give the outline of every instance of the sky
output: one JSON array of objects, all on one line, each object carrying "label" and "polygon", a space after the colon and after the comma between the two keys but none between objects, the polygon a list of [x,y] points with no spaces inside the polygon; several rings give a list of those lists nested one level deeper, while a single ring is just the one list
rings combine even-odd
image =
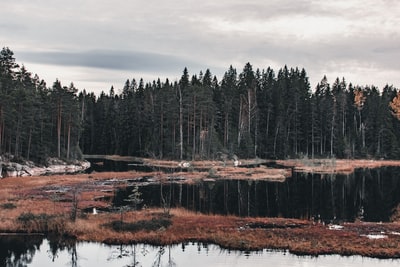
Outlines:
[{"label": "sky", "polygon": [[72,81],[77,89],[98,93],[102,91],[108,92],[112,85],[119,92],[127,80],[143,78],[146,83],[159,78],[164,82],[167,77],[170,81],[179,80],[186,66],[191,76],[207,69],[220,80],[231,64],[240,73],[247,62],[251,63],[254,70],[271,67],[277,72],[282,66],[305,68],[313,90],[325,74],[332,85],[337,77],[357,85],[374,85],[382,88],[387,84],[400,88],[400,0],[337,0],[333,1],[315,0],[248,0],[244,1],[232,0],[145,0],[2,0],[0,4],[0,46],[11,48],[18,64],[23,65],[33,74],[38,74],[50,87],[57,78],[67,87]]}]

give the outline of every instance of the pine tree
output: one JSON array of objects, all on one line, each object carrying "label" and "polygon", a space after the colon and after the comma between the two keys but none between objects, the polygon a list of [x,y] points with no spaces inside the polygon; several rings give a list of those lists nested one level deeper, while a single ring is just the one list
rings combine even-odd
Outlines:
[{"label": "pine tree", "polygon": [[257,81],[255,77],[255,74],[250,63],[247,63],[244,67],[242,72],[239,76],[239,88],[240,98],[238,130],[238,146],[241,150],[242,140],[244,141],[244,156],[249,157],[250,155],[255,156],[255,148],[254,137],[256,133],[257,125],[256,119],[258,111],[257,104],[257,96],[256,92],[257,86]]},{"label": "pine tree", "polygon": [[[13,115],[11,110],[12,106],[11,107],[12,100],[10,95],[14,88],[15,83],[14,80],[15,75],[15,71],[19,66],[15,61],[14,54],[8,47],[4,47],[0,52],[0,153],[4,153],[6,150],[7,134],[10,135],[9,130],[8,124],[14,121]],[[9,148],[11,147],[11,142],[12,141],[8,140]]]},{"label": "pine tree", "polygon": [[235,144],[235,140],[234,136],[236,136],[237,127],[236,121],[238,121],[237,116],[235,110],[237,106],[239,97],[239,92],[237,88],[237,72],[231,65],[229,69],[225,74],[221,82],[221,99],[222,105],[220,107],[222,115],[223,121],[222,125],[223,131],[223,145],[225,149],[233,153],[233,149]]}]

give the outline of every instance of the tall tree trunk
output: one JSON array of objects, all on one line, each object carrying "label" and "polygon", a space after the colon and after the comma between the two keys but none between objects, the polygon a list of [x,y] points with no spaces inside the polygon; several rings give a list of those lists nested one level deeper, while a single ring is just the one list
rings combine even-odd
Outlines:
[{"label": "tall tree trunk", "polygon": [[58,158],[61,158],[61,134],[62,110],[62,106],[61,99],[58,100],[57,118],[57,154]]},{"label": "tall tree trunk", "polygon": [[241,97],[240,99],[240,105],[239,114],[238,131],[238,138],[237,143],[238,141],[238,147],[240,147],[241,137],[242,139],[243,122],[242,116],[243,114],[243,102]]},{"label": "tall tree trunk", "polygon": [[342,104],[342,136],[345,137],[346,137],[345,127],[346,121],[346,113],[344,104]]},{"label": "tall tree trunk", "polygon": [[257,151],[258,135],[258,115],[256,114],[255,130],[254,133],[254,157],[257,157]]},{"label": "tall tree trunk", "polygon": [[366,128],[364,123],[362,123],[361,131],[362,137],[362,146],[364,149],[366,145],[365,138],[365,130]]},{"label": "tall tree trunk", "polygon": [[[323,155],[324,151],[324,137],[322,128],[321,127],[320,131],[320,155]],[[321,126],[322,127],[322,123],[321,124],[320,128]]]},{"label": "tall tree trunk", "polygon": [[71,131],[72,123],[71,118],[71,114],[69,114],[68,126],[67,141],[67,159],[71,158],[70,157],[70,143]]},{"label": "tall tree trunk", "polygon": [[160,139],[159,156],[161,158],[163,158],[163,148],[164,140],[164,136],[163,127],[164,129],[163,122],[164,118],[163,117],[164,113],[163,115],[163,103],[161,103],[161,107],[160,120]]},{"label": "tall tree trunk", "polygon": [[192,160],[195,160],[196,148],[196,97],[194,94],[193,99],[194,97],[193,104],[193,137]]},{"label": "tall tree trunk", "polygon": [[32,137],[32,127],[30,127],[29,132],[28,142],[27,153],[27,159],[29,162],[30,156],[31,145]]},{"label": "tall tree trunk", "polygon": [[337,105],[336,98],[337,97],[333,96],[333,111],[332,109],[333,114],[331,122],[331,137],[330,144],[331,148],[330,149],[330,153],[331,157],[333,156],[334,148],[334,134],[335,122],[337,111]]},{"label": "tall tree trunk", "polygon": [[229,113],[227,112],[225,113],[224,126],[224,148],[226,148],[228,144],[229,139],[228,135],[229,137]]},{"label": "tall tree trunk", "polygon": [[22,115],[22,105],[20,102],[19,106],[19,110],[17,116],[16,130],[15,137],[15,149],[14,156],[18,157],[19,155],[20,139],[21,131]]},{"label": "tall tree trunk", "polygon": [[190,126],[191,124],[190,120],[191,118],[190,114],[191,112],[189,108],[188,107],[187,114],[187,138],[186,143],[187,141],[186,148],[185,150],[187,151],[190,146],[190,134],[191,130]]},{"label": "tall tree trunk", "polygon": [[173,140],[173,154],[175,158],[176,156],[176,122],[173,122],[173,138],[172,136]]},{"label": "tall tree trunk", "polygon": [[184,159],[183,158],[183,111],[182,94],[181,88],[182,87],[178,86],[179,100],[179,115],[180,139],[180,160]]},{"label": "tall tree trunk", "polygon": [[266,130],[265,136],[266,140],[266,146],[265,150],[267,150],[268,146],[269,132],[270,117],[271,109],[272,108],[268,107],[267,117]]},{"label": "tall tree trunk", "polygon": [[311,153],[312,155],[312,159],[314,159],[315,148],[315,144],[314,129],[315,125],[314,127],[314,113],[312,109],[311,118],[312,116],[311,121],[311,145],[312,149]]},{"label": "tall tree trunk", "polygon": [[252,106],[251,94],[251,90],[249,89],[247,90],[248,96],[248,133],[250,137],[251,135],[250,136],[251,129],[251,119],[252,109],[251,104]]},{"label": "tall tree trunk", "polygon": [[[210,158],[211,153],[212,141],[214,140],[212,140],[214,133],[213,134],[214,128],[215,127],[208,127],[207,125],[207,133],[208,139],[207,137],[208,143],[207,154],[207,158]],[[212,115],[211,120],[211,125],[214,125],[214,115]]]},{"label": "tall tree trunk", "polygon": [[275,157],[276,155],[276,150],[277,142],[277,138],[279,131],[280,126],[278,123],[278,126],[276,128],[274,140],[273,153]]},{"label": "tall tree trunk", "polygon": [[200,135],[200,157],[203,158],[204,156],[204,147],[205,133],[203,129],[204,129],[203,124],[203,111],[204,110],[200,109],[200,119],[199,123]]},{"label": "tall tree trunk", "polygon": [[331,157],[333,156],[333,152],[334,138],[334,119],[332,119],[331,130],[330,146],[330,153]]}]

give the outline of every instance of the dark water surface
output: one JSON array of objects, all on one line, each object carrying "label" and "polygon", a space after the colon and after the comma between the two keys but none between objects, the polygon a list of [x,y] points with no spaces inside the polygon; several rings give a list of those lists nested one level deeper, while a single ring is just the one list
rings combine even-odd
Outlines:
[{"label": "dark water surface", "polygon": [[[208,214],[227,214],[243,216],[261,216],[295,218],[320,220],[328,222],[337,221],[353,221],[357,219],[374,222],[389,221],[394,209],[400,202],[400,167],[387,167],[376,169],[360,169],[349,175],[307,174],[295,173],[283,182],[258,181],[250,180],[226,180],[212,179],[205,181],[199,181],[192,184],[180,184],[178,177],[171,176],[171,180],[163,183],[146,183],[145,179],[138,183],[139,190],[142,194],[143,205],[154,207],[166,206],[181,207]],[[114,201],[115,205],[125,205],[124,201],[131,192],[132,188],[117,191]]]},{"label": "dark water surface", "polygon": [[[171,179],[163,183],[156,182],[150,177],[144,177],[139,182],[134,181],[139,188],[143,201],[140,205],[182,207],[199,212],[214,214],[233,214],[241,216],[260,216],[301,218],[328,221],[353,221],[357,219],[368,221],[389,221],[400,200],[400,168],[386,167],[387,168],[359,170],[350,175],[327,175],[295,173],[283,182],[243,180],[211,179],[190,184],[182,183],[182,177],[175,177],[171,174]],[[109,246],[102,244],[49,239],[34,235],[32,236],[0,236],[0,266],[97,266],[188,266],[192,267],[203,266],[253,266],[399,266],[400,260],[382,260],[358,257],[325,256],[313,257],[299,257],[283,251],[274,251],[244,252],[224,250],[217,246],[191,243],[174,246],[157,247],[141,244],[125,246]],[[125,201],[134,187],[115,192],[114,205],[128,205]]]},{"label": "dark water surface", "polygon": [[344,257],[335,255],[314,257],[296,256],[286,252],[265,250],[257,252],[244,252],[224,250],[217,246],[194,243],[183,244],[172,246],[157,247],[140,244],[135,245],[111,246],[97,243],[81,242],[77,243],[71,242],[50,241],[39,237],[7,237],[1,236],[0,266],[13,267],[17,266],[44,267],[55,266],[90,267],[94,266],[99,267],[157,266],[194,267],[212,266],[225,267],[231,266],[246,267],[271,266],[277,267],[284,266],[325,266],[329,267],[346,266],[399,266],[400,260],[383,260],[368,258],[363,258],[358,256]]}]

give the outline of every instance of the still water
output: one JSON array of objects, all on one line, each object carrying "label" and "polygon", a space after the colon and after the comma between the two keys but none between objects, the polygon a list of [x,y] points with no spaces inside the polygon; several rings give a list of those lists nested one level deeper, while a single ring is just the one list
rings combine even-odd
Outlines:
[{"label": "still water", "polygon": [[[244,216],[279,217],[322,220],[326,222],[341,221],[351,222],[357,220],[376,222],[385,222],[390,221],[394,211],[400,203],[400,167],[383,167],[374,169],[358,169],[353,173],[347,175],[341,174],[307,174],[293,172],[293,175],[282,182],[258,181],[243,179],[239,181],[219,178],[196,182],[192,184],[181,183],[184,177],[175,177],[172,172],[169,180],[163,184],[151,182],[151,177],[144,177],[139,184],[143,200],[142,204],[151,207],[182,207],[194,211],[209,214],[216,214]],[[127,162],[109,161],[101,159],[104,164],[96,165],[96,159],[91,159],[94,167],[101,166],[95,171],[126,171],[130,168]],[[123,200],[127,198],[131,192],[132,188],[126,190],[120,190],[114,198],[114,206],[126,205]],[[152,171],[144,169],[135,165],[135,170],[142,171]]]},{"label": "still water", "polygon": [[238,266],[242,267],[273,266],[333,266],[399,266],[400,260],[382,260],[370,258],[363,258],[358,256],[344,257],[334,255],[314,257],[304,256],[296,256],[286,252],[265,250],[257,252],[249,252],[229,251],[214,245],[208,245],[196,243],[191,243],[172,246],[158,247],[140,244],[135,245],[111,246],[97,243],[81,242],[72,242],[61,245],[57,242],[51,242],[46,239],[37,238],[36,242],[26,241],[24,245],[17,248],[6,245],[0,236],[2,246],[0,256],[0,266],[23,266],[42,267],[57,266],[88,267],[92,266],[101,267],[114,267],[147,266],[156,267],[167,266],[184,267],[188,266],[193,267],[213,266],[224,267]]},{"label": "still water", "polygon": [[[278,217],[308,219],[316,219],[328,222],[337,221],[352,221],[358,220],[377,222],[389,222],[395,208],[400,204],[400,168],[388,167],[376,169],[359,169],[348,175],[340,175],[336,174],[330,175],[294,173],[291,177],[282,182],[260,181],[248,180],[210,179],[189,184],[181,183],[178,177],[173,177],[162,184],[158,183],[146,183],[146,177],[138,184],[143,200],[142,204],[150,207],[159,206],[183,207],[187,209],[208,214],[228,214],[242,216]],[[133,188],[118,190],[114,198],[114,206],[126,205],[125,201]]]},{"label": "still water", "polygon": [[[394,209],[400,204],[400,168],[387,168],[360,170],[348,175],[326,175],[293,173],[293,176],[281,182],[242,180],[227,180],[211,179],[190,184],[182,183],[179,177],[173,177],[164,183],[151,182],[151,177],[141,179],[137,184],[143,200],[142,205],[180,207],[209,214],[233,214],[241,216],[261,216],[302,218],[309,219],[316,218],[328,221],[336,220],[351,221],[358,219],[366,221],[389,221]],[[40,236],[0,236],[0,266],[36,266],[40,267],[55,266],[94,266],[98,267],[109,266],[127,267],[132,266],[242,266],[353,266],[399,266],[400,260],[380,260],[356,256],[350,257],[343,257],[335,255],[314,257],[299,257],[283,251],[274,251],[244,252],[224,250],[217,246],[192,243],[161,247],[157,247],[141,244],[125,246],[108,246],[103,244],[46,239]],[[133,187],[117,191],[113,201],[115,206],[124,205]]]}]

